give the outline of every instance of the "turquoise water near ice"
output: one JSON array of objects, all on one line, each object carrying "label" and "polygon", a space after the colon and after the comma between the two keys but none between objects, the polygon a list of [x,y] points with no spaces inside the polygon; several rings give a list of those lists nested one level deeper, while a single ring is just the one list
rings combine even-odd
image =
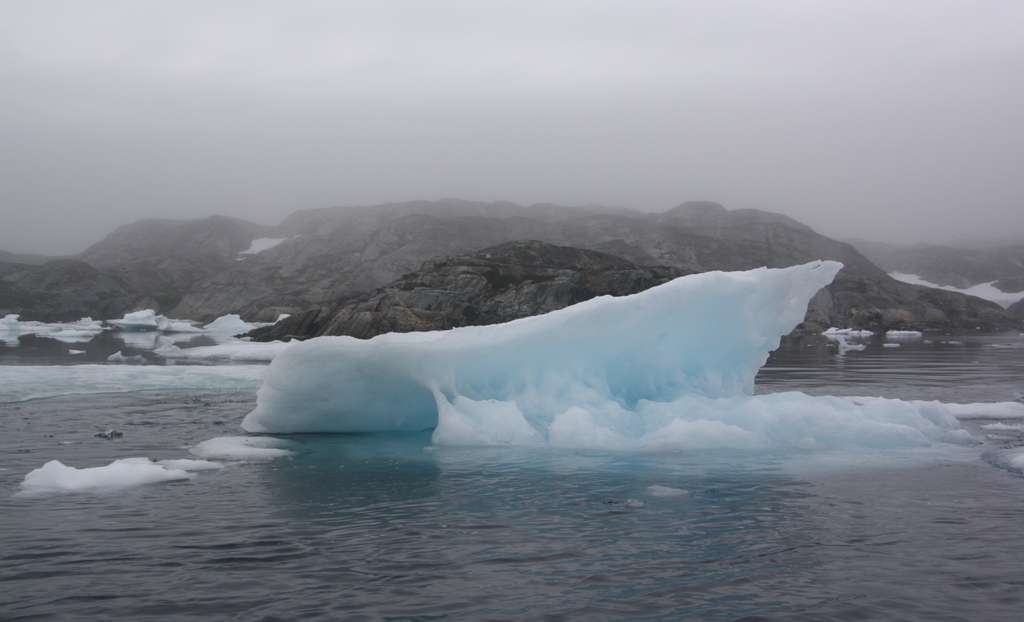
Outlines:
[{"label": "turquoise water near ice", "polygon": [[[209,438],[239,434],[238,423],[254,405],[253,393],[230,388],[187,392],[156,389],[135,393],[61,396],[0,404],[0,619],[287,620],[637,620],[1018,620],[1024,604],[1020,563],[1024,549],[1024,476],[986,463],[985,452],[1022,443],[1018,435],[989,435],[970,422],[981,445],[908,451],[859,453],[715,451],[662,454],[495,448],[433,448],[428,433],[399,435],[297,435],[294,458],[233,464],[191,479],[103,494],[72,494],[27,498],[13,496],[26,473],[53,458],[83,468],[130,456],[170,459],[188,457],[187,448]],[[1003,401],[1024,377],[1024,349],[1018,336],[971,336],[884,348],[878,339],[866,350],[838,356],[820,337],[787,341],[758,377],[758,389],[959,401]],[[44,356],[0,350],[0,364],[68,363],[57,350]],[[93,434],[115,428],[124,436],[107,441]]]}]

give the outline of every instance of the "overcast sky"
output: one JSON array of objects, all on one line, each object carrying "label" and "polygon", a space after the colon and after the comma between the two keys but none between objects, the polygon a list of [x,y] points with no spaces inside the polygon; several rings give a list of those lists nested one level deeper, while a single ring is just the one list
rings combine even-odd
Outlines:
[{"label": "overcast sky", "polygon": [[0,250],[75,254],[122,223],[149,217],[191,218],[220,213],[274,225],[294,209],[453,197],[473,200],[616,205],[657,212],[695,198],[786,213],[833,237],[912,242],[998,236],[1024,238],[1024,1],[659,1],[280,1],[0,1]]}]

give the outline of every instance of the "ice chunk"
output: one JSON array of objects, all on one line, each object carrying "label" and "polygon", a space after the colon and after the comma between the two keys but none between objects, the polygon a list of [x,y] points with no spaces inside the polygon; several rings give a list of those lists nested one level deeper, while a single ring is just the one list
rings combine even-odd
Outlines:
[{"label": "ice chunk", "polygon": [[842,329],[831,327],[821,334],[827,337],[838,336],[842,336],[854,338],[868,337],[874,334],[871,330],[866,330],[848,329],[850,328]]},{"label": "ice chunk", "polygon": [[120,366],[86,364],[82,365],[0,365],[0,404],[47,397],[109,393],[129,393],[143,391],[158,391],[253,392],[260,386],[266,367],[261,365],[237,365],[199,366],[128,365]]},{"label": "ice chunk", "polygon": [[80,469],[67,466],[57,460],[53,460],[27,474],[21,484],[22,494],[28,495],[52,493],[111,490],[160,482],[189,479],[191,475],[186,470],[165,467],[146,458],[129,458],[116,460],[107,466]]},{"label": "ice chunk", "polygon": [[218,318],[204,327],[204,331],[212,333],[227,333],[233,335],[244,333],[264,324],[251,324],[243,321],[239,315],[235,314],[229,314]]},{"label": "ice chunk", "polygon": [[294,452],[286,448],[295,444],[291,441],[269,437],[233,436],[235,437],[219,437],[204,441],[191,448],[190,453],[206,459],[235,460],[261,460],[292,456]]},{"label": "ice chunk", "polygon": [[997,402],[993,403],[946,404],[946,406],[952,415],[959,419],[1024,419],[1024,404],[1017,402]]},{"label": "ice chunk", "polygon": [[251,255],[259,253],[274,247],[290,238],[259,238],[252,241],[249,248],[238,253],[241,255]]},{"label": "ice chunk", "polygon": [[9,313],[0,322],[0,338],[7,342],[16,343],[18,336],[33,334],[41,337],[54,338],[68,343],[87,342],[106,329],[100,321],[95,321],[88,317],[84,317],[75,322],[57,323],[47,323],[32,321],[23,322],[19,321],[19,315]]},{"label": "ice chunk", "polygon": [[882,344],[884,348],[899,348],[901,344],[897,343],[886,343]]},{"label": "ice chunk", "polygon": [[212,346],[203,346],[192,348],[180,348],[173,345],[163,346],[155,350],[154,353],[165,358],[209,361],[218,362],[269,362],[292,344],[277,341],[271,342],[252,342],[236,341],[231,343]]},{"label": "ice chunk", "polygon": [[145,358],[140,355],[136,355],[125,357],[120,350],[109,356],[107,359],[108,363],[120,364],[141,365],[147,362]]},{"label": "ice chunk", "polygon": [[109,323],[124,330],[133,331],[151,331],[162,330],[170,325],[170,320],[164,316],[158,315],[151,309],[147,309],[126,314],[119,320],[109,320]]},{"label": "ice chunk", "polygon": [[168,469],[176,470],[180,470],[188,472],[214,470],[223,468],[223,464],[218,463],[205,460],[178,459],[162,460],[156,463]]}]

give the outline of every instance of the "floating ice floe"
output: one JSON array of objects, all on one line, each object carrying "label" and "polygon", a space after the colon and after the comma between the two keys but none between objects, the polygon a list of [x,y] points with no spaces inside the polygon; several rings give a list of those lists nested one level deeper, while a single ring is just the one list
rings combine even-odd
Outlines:
[{"label": "floating ice floe", "polygon": [[988,300],[1006,308],[1019,301],[1024,299],[1024,291],[1015,293],[1004,292],[993,286],[997,281],[979,284],[966,289],[960,289],[955,287],[938,285],[925,280],[917,275],[896,272],[892,272],[888,275],[896,280],[911,284],[961,293]]},{"label": "floating ice floe", "polygon": [[33,321],[19,321],[19,314],[8,314],[0,322],[0,340],[16,344],[19,336],[26,335],[35,335],[39,337],[53,338],[68,343],[77,343],[89,341],[107,329],[100,321],[85,317],[75,322],[53,323],[48,323]]},{"label": "floating ice floe", "polygon": [[117,364],[142,365],[147,362],[145,358],[140,355],[124,356],[121,351],[117,351],[109,356],[106,360],[110,363]]},{"label": "floating ice floe", "polygon": [[659,485],[653,485],[647,488],[647,493],[656,497],[681,497],[689,495],[689,491],[683,489]]},{"label": "floating ice floe", "polygon": [[292,456],[295,452],[287,448],[296,444],[291,441],[269,437],[243,436],[233,436],[231,437],[217,437],[200,443],[190,449],[190,453],[206,459],[221,460],[264,460]]},{"label": "floating ice floe", "polygon": [[832,326],[821,334],[827,337],[836,337],[841,336],[853,338],[861,338],[873,336],[873,331],[867,330],[848,329],[850,328],[840,329]]},{"label": "floating ice floe", "polygon": [[174,345],[166,345],[155,349],[153,353],[165,358],[217,362],[270,362],[281,352],[292,344],[277,341],[272,342],[239,342],[209,346],[203,346],[191,348],[180,348]]},{"label": "floating ice floe", "polygon": [[1024,419],[1024,404],[1017,402],[1008,402],[955,404],[944,404],[951,414],[959,419]]},{"label": "floating ice floe", "polygon": [[173,467],[154,462],[147,458],[127,458],[117,460],[106,466],[79,469],[65,465],[59,461],[53,460],[27,474],[20,486],[22,495],[31,495],[73,492],[114,490],[155,483],[188,479],[192,477],[187,468]]},{"label": "floating ice floe", "polygon": [[202,332],[201,328],[197,327],[195,322],[188,320],[173,320],[162,315],[157,315],[153,309],[147,309],[127,314],[118,320],[111,320],[107,322],[126,331],[158,331],[168,333],[179,333]]}]

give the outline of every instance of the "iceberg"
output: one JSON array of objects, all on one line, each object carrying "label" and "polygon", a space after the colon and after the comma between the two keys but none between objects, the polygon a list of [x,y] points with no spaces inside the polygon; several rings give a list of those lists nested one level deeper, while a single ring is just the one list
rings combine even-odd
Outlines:
[{"label": "iceberg", "polygon": [[497,325],[425,333],[385,334],[366,341],[347,337],[322,337],[292,345],[278,354],[268,368],[254,408],[241,425],[252,433],[371,432],[432,429],[434,445],[495,445],[661,451],[683,451],[721,448],[751,450],[775,448],[813,449],[839,447],[921,447],[935,443],[968,444],[976,442],[943,403],[879,399],[853,400],[791,392],[754,396],[754,378],[780,340],[802,321],[810,298],[833,279],[842,264],[822,260],[790,268],[706,273],[683,277],[632,296],[596,298],[552,313]]}]

